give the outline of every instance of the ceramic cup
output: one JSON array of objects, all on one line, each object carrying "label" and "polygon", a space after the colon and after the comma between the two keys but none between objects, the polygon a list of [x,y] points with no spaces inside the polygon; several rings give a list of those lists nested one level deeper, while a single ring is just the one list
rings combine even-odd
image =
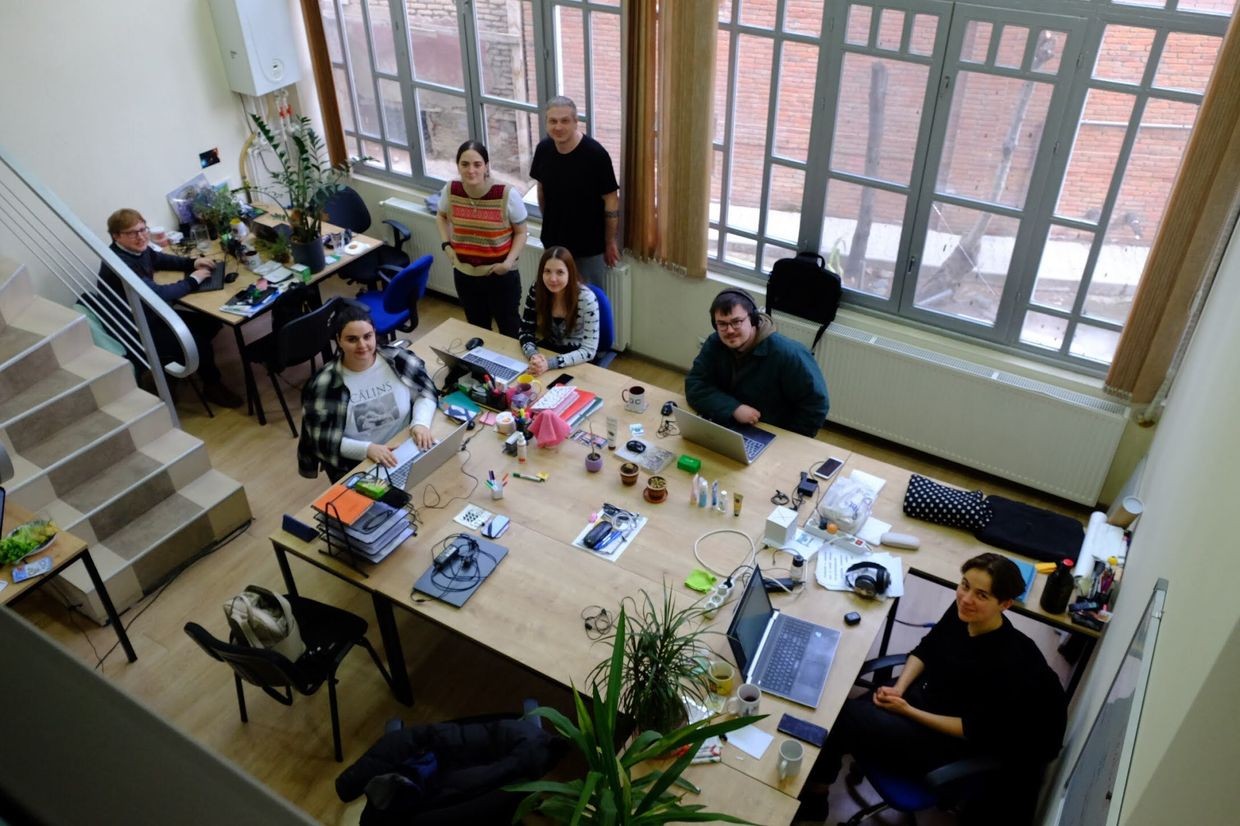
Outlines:
[{"label": "ceramic cup", "polygon": [[748,716],[755,715],[759,712],[760,690],[755,684],[743,683],[738,687],[735,695],[728,700],[725,706],[725,712],[739,716]]},{"label": "ceramic cup", "polygon": [[801,743],[790,739],[786,739],[781,742],[779,749],[779,756],[777,764],[778,776],[781,781],[797,775],[800,771],[803,763],[804,753],[804,748]]},{"label": "ceramic cup", "polygon": [[622,391],[621,395],[627,411],[640,414],[645,412],[647,407],[647,403],[644,386],[633,386]]},{"label": "ceramic cup", "polygon": [[708,679],[715,694],[724,697],[731,695],[734,686],[735,668],[729,663],[725,661],[715,661],[710,664],[708,671]]}]

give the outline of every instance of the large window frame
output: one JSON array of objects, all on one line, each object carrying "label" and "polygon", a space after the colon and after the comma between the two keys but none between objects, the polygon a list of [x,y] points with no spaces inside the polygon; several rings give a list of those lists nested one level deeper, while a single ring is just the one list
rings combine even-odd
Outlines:
[{"label": "large window frame", "polygon": [[[1111,353],[1075,351],[1077,329],[1117,340],[1125,319],[1100,316],[1089,305],[1104,239],[1113,224],[1125,217],[1114,212],[1147,106],[1166,103],[1199,106],[1205,89],[1178,90],[1154,83],[1168,37],[1202,35],[1221,40],[1229,20],[1224,10],[1201,11],[1208,3],[1195,0],[1049,0],[1037,5],[1037,14],[1075,18],[1073,51],[1079,53],[1072,75],[1056,85],[1053,110],[1062,113],[1046,122],[1018,237],[1020,257],[1011,267],[992,322],[980,323],[916,307],[916,261],[926,237],[926,200],[934,190],[933,172],[943,133],[921,129],[890,296],[878,296],[850,288],[845,299],[850,304],[1092,374],[1105,373]],[[746,20],[743,0],[724,1],[718,23],[722,84],[716,84],[716,103],[715,160],[708,256],[710,269],[762,282],[776,259],[793,254],[786,229],[775,232],[770,203],[773,171],[790,170],[804,180],[796,249],[820,249],[830,181],[842,177],[830,168],[846,0],[822,0],[822,27],[817,33],[788,29],[784,16],[799,0],[775,0],[773,21]],[[1099,209],[1086,218],[1056,214],[1056,207],[1089,94],[1121,93],[1134,101],[1112,175]],[[742,38],[765,38],[770,44],[769,100],[756,222],[750,193],[742,227],[731,221],[737,205],[731,196],[739,88],[754,81],[753,72],[740,69],[736,43]],[[818,65],[810,121],[810,152],[804,160],[780,156],[775,147],[783,50],[790,44],[807,44],[818,49]],[[1039,271],[1052,229],[1092,236],[1075,296],[1068,306],[1047,305],[1037,294]],[[1121,81],[1094,78],[1094,65],[1109,27],[1119,26],[1152,31],[1149,56],[1141,78]],[[979,0],[954,3],[931,0],[866,0],[867,5],[910,12],[948,9],[949,16],[967,8],[975,17],[983,6],[996,23],[1028,23],[1029,4],[1020,0]],[[945,114],[934,110],[952,100],[943,88],[954,80],[944,51],[923,58],[933,75],[927,85],[922,122],[926,126]],[[1033,314],[1061,331],[1059,341],[1032,338],[1023,325]],[[737,241],[753,247],[737,255]],[[1146,243],[1155,229],[1146,225]]]},{"label": "large window frame", "polygon": [[[507,98],[487,91],[483,65],[486,36],[477,22],[482,0],[451,0],[460,52],[459,86],[417,75],[411,35],[422,32],[410,13],[414,1],[384,3],[377,0],[319,0],[328,55],[342,122],[324,125],[327,130],[339,129],[349,156],[372,158],[363,165],[367,175],[406,185],[438,190],[453,172],[442,156],[456,148],[456,137],[477,139],[493,148],[496,144],[487,113],[515,112],[518,129],[526,131],[519,156],[495,177],[517,186],[533,201],[528,158],[544,133],[543,112],[549,99],[566,93],[566,85],[580,86],[574,97],[582,130],[589,133],[593,124],[607,121],[619,132],[621,97],[598,93],[592,46],[597,30],[615,31],[619,50],[620,0],[508,0],[507,7],[518,9],[529,39],[522,46],[524,71],[534,75],[528,94]],[[462,101],[464,126],[455,130],[451,146],[428,146],[425,112],[418,105],[425,96]],[[385,89],[390,103],[393,90],[399,90],[399,112],[391,115],[384,107]],[[565,65],[568,52],[581,59],[580,73]],[[359,17],[363,31],[351,33],[347,23]],[[492,150],[492,172],[503,162]],[[580,75],[586,79],[574,85],[572,79]],[[427,161],[436,151],[440,157]]]}]

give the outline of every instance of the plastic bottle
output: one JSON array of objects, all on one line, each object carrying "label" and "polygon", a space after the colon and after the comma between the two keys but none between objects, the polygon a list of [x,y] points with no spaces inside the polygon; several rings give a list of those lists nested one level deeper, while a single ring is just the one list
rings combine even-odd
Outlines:
[{"label": "plastic bottle", "polygon": [[805,584],[806,579],[806,572],[805,559],[799,554],[795,554],[791,564],[791,577],[795,583]]},{"label": "plastic bottle", "polygon": [[523,464],[527,462],[527,442],[523,433],[518,433],[516,444],[518,463]]},{"label": "plastic bottle", "polygon": [[1074,588],[1074,578],[1072,572],[1073,560],[1066,558],[1057,562],[1055,571],[1048,576],[1041,596],[1040,603],[1041,608],[1048,613],[1055,614],[1064,613],[1070,601]]}]

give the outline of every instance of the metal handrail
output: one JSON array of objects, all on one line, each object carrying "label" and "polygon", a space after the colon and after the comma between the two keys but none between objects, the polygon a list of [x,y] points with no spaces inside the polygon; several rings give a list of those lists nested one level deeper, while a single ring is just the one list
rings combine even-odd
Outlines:
[{"label": "metal handrail", "polygon": [[[180,347],[182,360],[169,362],[151,371],[158,394],[167,407],[175,425],[178,421],[165,373],[178,377],[187,377],[197,371],[199,360],[197,345],[183,319],[79,219],[73,211],[0,145],[0,160],[24,186],[26,190],[51,211],[55,219],[86,245],[87,258],[72,249],[56,228],[33,210],[30,201],[0,178],[0,215],[13,231],[14,237],[55,276],[73,296],[91,308],[104,326],[138,362],[147,367],[159,361],[147,318],[148,312],[160,319],[172,333]],[[97,277],[99,260],[117,275],[123,287],[123,297]]]}]

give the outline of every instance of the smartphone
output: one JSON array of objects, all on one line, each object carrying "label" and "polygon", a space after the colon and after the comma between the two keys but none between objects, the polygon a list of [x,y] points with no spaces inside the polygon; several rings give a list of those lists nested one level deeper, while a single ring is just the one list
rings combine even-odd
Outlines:
[{"label": "smartphone", "polygon": [[832,457],[824,462],[813,471],[814,476],[826,482],[832,481],[835,476],[843,466],[844,462],[838,458]]},{"label": "smartphone", "polygon": [[825,744],[828,734],[827,729],[786,713],[785,712],[776,730],[820,748]]},{"label": "smartphone", "polygon": [[548,388],[571,383],[574,377],[568,373],[563,373],[549,384]]}]

